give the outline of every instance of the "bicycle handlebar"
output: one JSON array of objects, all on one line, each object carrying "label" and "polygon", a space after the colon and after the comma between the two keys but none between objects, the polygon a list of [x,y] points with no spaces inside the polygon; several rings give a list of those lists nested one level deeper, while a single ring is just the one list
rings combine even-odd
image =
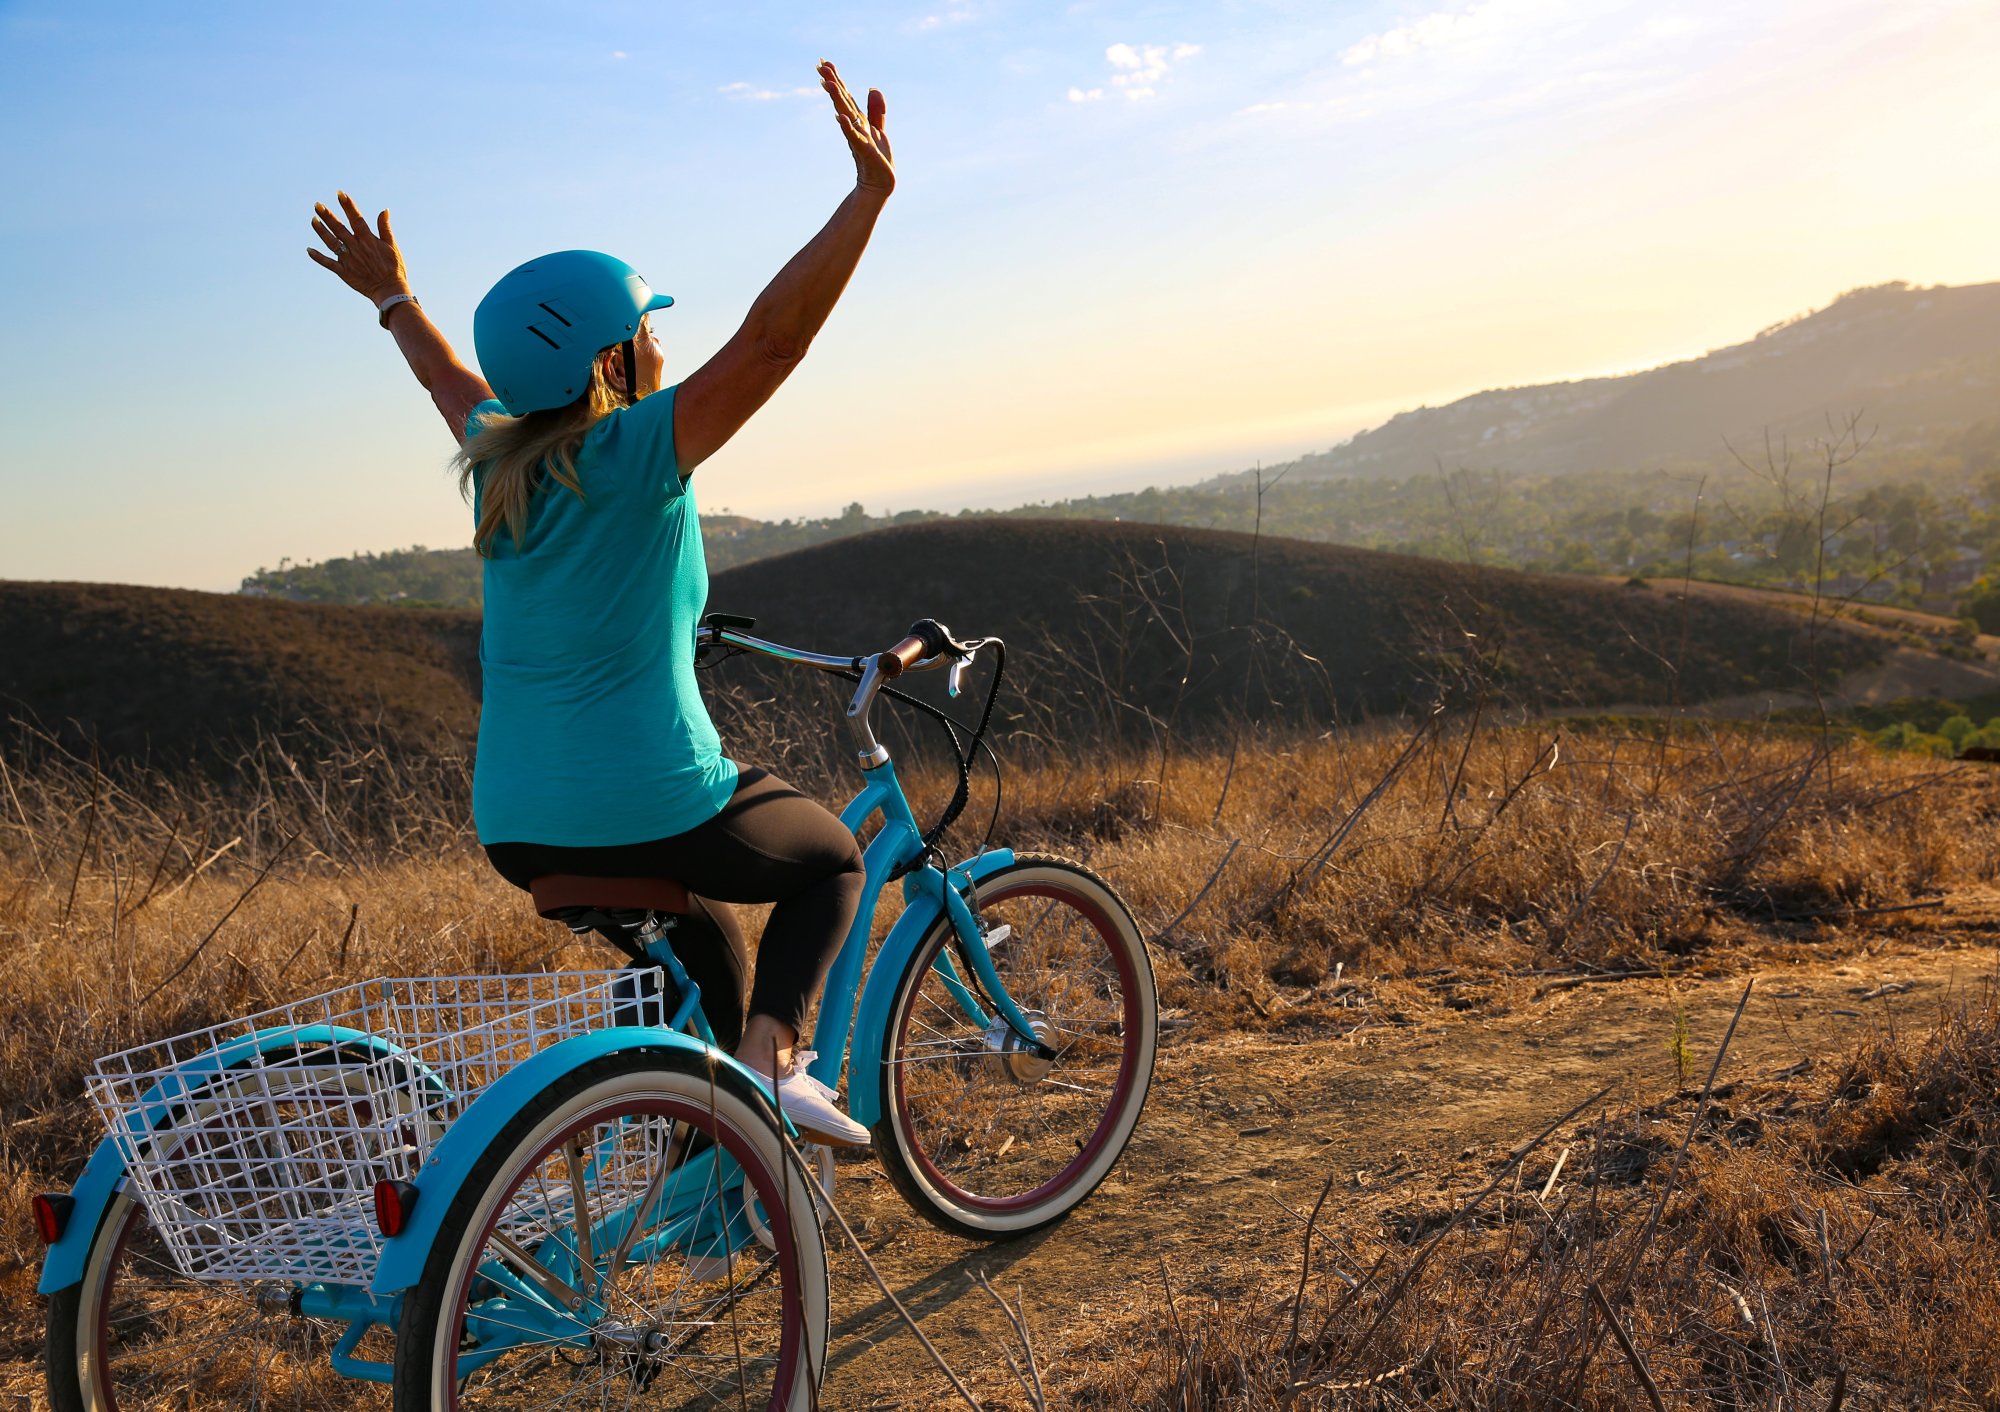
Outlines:
[{"label": "bicycle handlebar", "polygon": [[722,625],[705,624],[696,629],[697,650],[718,644],[832,671],[845,672],[859,670],[864,664],[864,659],[857,657],[841,657],[804,651],[754,637],[738,629]]},{"label": "bicycle handlebar", "polygon": [[697,649],[719,644],[825,670],[841,672],[864,672],[872,665],[882,678],[894,678],[908,671],[934,669],[967,661],[991,640],[982,638],[960,643],[938,624],[928,618],[912,625],[911,633],[887,651],[845,657],[812,652],[754,637],[728,622],[704,623],[696,630]]},{"label": "bicycle handlebar", "polygon": [[[753,618],[731,618],[725,614],[707,614],[693,636],[697,659],[717,644],[843,674],[855,682],[853,700],[848,701],[848,727],[854,734],[863,771],[888,764],[888,753],[867,720],[880,691],[937,717],[952,737],[952,750],[958,753],[958,785],[939,820],[924,832],[924,857],[935,849],[939,837],[964,807],[972,779],[972,755],[982,747],[1000,692],[1000,674],[1006,670],[1006,644],[999,638],[971,638],[963,643],[935,618],[922,618],[911,623],[909,633],[887,652],[840,658],[755,638],[743,630],[757,623]],[[951,668],[945,691],[956,699],[973,658],[988,648],[994,649],[994,670],[986,695],[986,706],[968,744],[962,745],[951,717],[885,684],[907,672],[921,672],[942,666]],[[1001,808],[996,793],[993,810]],[[1001,764],[994,758],[996,778]]]}]

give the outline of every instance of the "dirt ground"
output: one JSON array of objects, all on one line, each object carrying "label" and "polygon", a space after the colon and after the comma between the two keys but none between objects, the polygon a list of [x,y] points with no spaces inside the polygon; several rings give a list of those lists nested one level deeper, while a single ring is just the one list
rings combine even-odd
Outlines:
[{"label": "dirt ground", "polygon": [[[976,1269],[1025,1306],[1054,1407],[1067,1365],[1104,1356],[1103,1327],[1151,1311],[1166,1319],[1165,1279],[1180,1303],[1232,1298],[1296,1277],[1303,1220],[1331,1171],[1336,1182],[1318,1230],[1337,1239],[1375,1236],[1389,1210],[1478,1188],[1507,1153],[1601,1086],[1616,1085],[1606,1104],[1655,1099],[1682,1086],[1671,1051],[1676,1003],[1686,1008],[1696,1088],[1705,1076],[1747,980],[1756,984],[1719,1080],[1758,1075],[1842,1052],[1874,1025],[1927,1027],[1948,997],[2000,976],[2000,898],[1958,898],[1892,935],[1834,935],[1719,976],[1696,980],[1533,978],[1468,986],[1443,973],[1375,993],[1367,983],[1320,987],[1269,1033],[1198,1038],[1185,1029],[1168,1031],[1144,1119],[1124,1160],[1095,1195],[1062,1224],[1018,1242],[981,1247],[936,1231],[909,1211],[864,1157],[842,1161],[836,1199],[885,1279],[987,1407],[1023,1406],[1000,1353],[1005,1319],[971,1278]],[[833,1232],[834,1322],[824,1403],[829,1408],[927,1408],[963,1405],[880,1295],[850,1245]]]},{"label": "dirt ground", "polygon": [[[1665,576],[1652,581],[1653,587],[1662,592],[1691,594],[1747,602],[1760,602],[1800,612],[1888,630],[1912,631],[1931,637],[1950,637],[1958,620],[1939,613],[1828,595],[1816,598],[1808,592]],[[1978,651],[1989,659],[2000,653],[2000,636],[1980,634],[1975,641]],[[1606,582],[1621,583],[1627,581],[1615,575],[1602,576]]]}]

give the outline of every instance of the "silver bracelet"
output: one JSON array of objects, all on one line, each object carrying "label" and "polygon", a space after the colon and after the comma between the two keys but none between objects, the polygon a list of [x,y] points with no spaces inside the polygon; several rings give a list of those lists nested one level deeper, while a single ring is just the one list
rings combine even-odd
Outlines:
[{"label": "silver bracelet", "polygon": [[402,303],[418,304],[416,297],[408,293],[397,293],[386,297],[377,304],[378,314],[378,321],[381,327],[387,328],[389,315],[393,308]]}]

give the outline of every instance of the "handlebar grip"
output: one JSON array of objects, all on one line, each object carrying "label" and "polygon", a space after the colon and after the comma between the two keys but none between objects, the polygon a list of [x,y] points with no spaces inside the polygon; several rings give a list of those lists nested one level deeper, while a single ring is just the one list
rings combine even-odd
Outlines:
[{"label": "handlebar grip", "polygon": [[904,639],[892,648],[878,656],[877,665],[883,677],[893,678],[932,653],[924,637],[913,635]]}]

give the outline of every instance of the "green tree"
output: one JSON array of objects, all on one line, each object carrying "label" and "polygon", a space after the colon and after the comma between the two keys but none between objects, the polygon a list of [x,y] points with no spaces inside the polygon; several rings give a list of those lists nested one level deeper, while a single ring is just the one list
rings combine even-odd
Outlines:
[{"label": "green tree", "polygon": [[1974,620],[1983,633],[2000,633],[2000,588],[1989,584],[1983,587],[1976,587],[1962,605],[1965,615]]}]

